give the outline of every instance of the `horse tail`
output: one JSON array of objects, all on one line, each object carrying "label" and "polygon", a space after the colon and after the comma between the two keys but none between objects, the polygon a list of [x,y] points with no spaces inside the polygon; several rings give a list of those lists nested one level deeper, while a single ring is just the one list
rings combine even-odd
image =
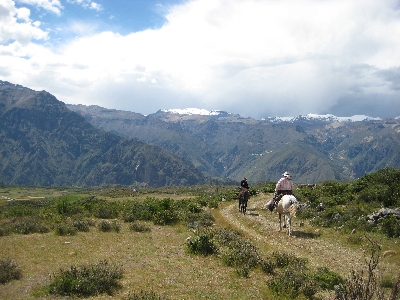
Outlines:
[{"label": "horse tail", "polygon": [[297,199],[290,205],[289,209],[289,213],[291,217],[296,217],[296,215],[298,208],[298,204],[299,204],[297,200]]}]

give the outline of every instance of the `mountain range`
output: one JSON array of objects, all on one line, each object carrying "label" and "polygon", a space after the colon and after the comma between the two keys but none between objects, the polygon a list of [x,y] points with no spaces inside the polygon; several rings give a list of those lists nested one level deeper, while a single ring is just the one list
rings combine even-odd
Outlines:
[{"label": "mountain range", "polygon": [[143,142],[161,147],[189,161],[205,175],[232,179],[238,182],[245,176],[251,181],[276,181],[285,170],[291,172],[294,182],[311,183],[329,180],[350,180],[385,167],[400,167],[400,119],[377,119],[366,116],[338,117],[331,115],[318,115],[312,114],[294,117],[268,118],[257,120],[250,118],[244,118],[237,114],[221,111],[209,111],[202,109],[176,109],[162,110],[146,116],[137,113],[103,108],[98,106],[67,105],[68,108],[80,114],[94,126],[127,138],[136,138]]},{"label": "mountain range", "polygon": [[400,168],[400,119],[376,119],[365,116],[341,117],[330,115],[312,115],[263,119],[243,118],[238,114],[221,111],[208,111],[203,109],[161,110],[149,115],[94,106],[64,104],[46,91],[37,91],[0,80],[0,183],[48,186],[68,186],[72,185],[93,186],[114,184],[136,186],[190,185],[209,183],[238,183],[245,175],[251,182],[278,180],[285,171],[291,172],[294,183],[312,183],[329,180],[350,180],[385,167]]},{"label": "mountain range", "polygon": [[36,91],[0,80],[0,183],[9,184],[44,186],[70,186],[77,185],[81,186],[120,185],[143,186],[192,185],[206,182],[204,175],[189,162],[159,147],[146,144],[136,139],[128,139],[94,127],[80,115],[67,108],[64,103],[58,100],[52,95],[44,91]]}]

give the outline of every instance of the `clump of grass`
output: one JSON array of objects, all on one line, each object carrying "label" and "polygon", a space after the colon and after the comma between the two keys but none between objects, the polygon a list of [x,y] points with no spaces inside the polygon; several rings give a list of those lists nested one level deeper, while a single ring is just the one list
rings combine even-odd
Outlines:
[{"label": "clump of grass", "polygon": [[138,221],[135,221],[130,224],[129,229],[136,232],[147,232],[151,231],[151,228],[148,226]]},{"label": "clump of grass", "polygon": [[109,263],[106,259],[95,264],[91,264],[79,266],[72,266],[66,270],[61,269],[60,271],[52,276],[52,281],[49,286],[49,293],[64,296],[69,296],[86,297],[93,296],[104,293],[110,294],[111,296],[115,289],[120,287],[118,280],[123,277],[123,270],[121,266],[116,264]]},{"label": "clump of grass", "polygon": [[103,220],[99,222],[98,227],[99,230],[104,232],[108,232],[112,231],[119,232],[121,228],[121,225],[115,220],[111,222],[107,220]]},{"label": "clump of grass", "polygon": [[9,258],[5,258],[7,259],[1,259],[0,262],[0,284],[4,284],[12,280],[17,280],[21,278],[22,278],[22,272],[15,261]]}]

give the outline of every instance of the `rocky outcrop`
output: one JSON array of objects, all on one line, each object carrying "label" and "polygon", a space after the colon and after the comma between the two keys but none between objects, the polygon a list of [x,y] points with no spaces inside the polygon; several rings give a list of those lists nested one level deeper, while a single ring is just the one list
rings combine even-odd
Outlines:
[{"label": "rocky outcrop", "polygon": [[376,224],[382,221],[382,220],[393,216],[394,217],[398,220],[400,220],[400,208],[390,209],[392,208],[383,208],[378,211],[373,213],[372,214],[367,216],[367,222],[371,223]]}]

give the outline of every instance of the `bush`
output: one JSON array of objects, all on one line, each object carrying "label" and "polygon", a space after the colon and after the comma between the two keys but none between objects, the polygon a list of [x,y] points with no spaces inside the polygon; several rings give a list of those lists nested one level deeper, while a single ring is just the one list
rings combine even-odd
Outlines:
[{"label": "bush", "polygon": [[138,221],[135,221],[131,223],[129,227],[130,229],[131,230],[137,232],[147,232],[151,231],[151,229],[150,227],[143,224]]},{"label": "bush", "polygon": [[111,295],[116,288],[120,287],[118,280],[123,277],[123,270],[120,265],[109,263],[106,259],[95,264],[93,264],[78,266],[72,266],[66,270],[61,269],[60,271],[52,276],[52,281],[49,287],[49,293],[64,296],[69,296],[86,297],[93,296],[104,293]]},{"label": "bush", "polygon": [[189,237],[186,244],[187,244],[188,252],[193,254],[206,256],[211,255],[218,252],[218,247],[214,244],[213,239],[213,234],[210,232],[203,232],[198,235]]},{"label": "bush", "polygon": [[317,282],[320,288],[328,290],[334,290],[335,285],[339,285],[339,284],[343,283],[343,279],[341,276],[334,272],[329,270],[325,267],[321,267],[323,268],[318,268],[317,272],[313,275],[314,280]]},{"label": "bush", "polygon": [[400,237],[400,225],[399,220],[396,219],[396,217],[392,216],[391,217],[384,219],[382,222],[381,230],[387,237],[392,238]]},{"label": "bush", "polygon": [[262,259],[260,263],[261,268],[264,273],[272,275],[274,272],[274,268],[275,270],[276,265],[274,261],[270,259]]},{"label": "bush", "polygon": [[77,228],[72,225],[74,224],[68,223],[59,223],[61,224],[57,224],[55,232],[56,232],[56,235],[63,236],[69,236],[76,235],[77,233]]},{"label": "bush", "polygon": [[285,296],[291,299],[297,298],[302,293],[310,299],[317,291],[317,285],[312,281],[309,275],[304,268],[298,269],[291,267],[285,269],[272,279],[268,284],[271,289],[275,294]]},{"label": "bush", "polygon": [[17,221],[13,224],[14,231],[17,233],[23,234],[40,233],[46,233],[50,230],[35,217],[26,217],[28,218],[23,218]]},{"label": "bush", "polygon": [[99,230],[104,232],[108,232],[112,231],[119,232],[121,228],[120,224],[115,220],[111,222],[107,220],[103,220],[99,222],[98,227]]},{"label": "bush", "polygon": [[78,219],[73,221],[73,226],[79,231],[84,232],[88,232],[90,229],[90,223],[87,221]]},{"label": "bush", "polygon": [[257,249],[248,241],[242,237],[240,235],[237,231],[229,230],[226,229],[216,230],[215,238],[220,246],[219,248],[221,253],[222,260],[226,265],[234,267],[239,276],[248,277],[249,271],[259,265],[261,259]]},{"label": "bush", "polygon": [[4,284],[12,280],[17,280],[21,278],[22,278],[22,272],[15,261],[9,258],[5,258],[7,259],[1,259],[0,262],[0,284]]}]

